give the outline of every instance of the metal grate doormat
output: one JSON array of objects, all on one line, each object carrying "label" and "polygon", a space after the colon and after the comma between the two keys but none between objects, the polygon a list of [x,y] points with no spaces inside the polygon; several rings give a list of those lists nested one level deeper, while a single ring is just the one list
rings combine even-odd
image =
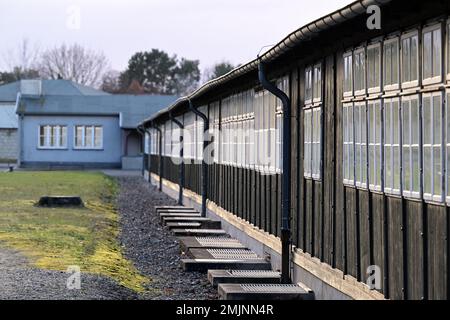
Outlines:
[{"label": "metal grate doormat", "polygon": [[241,287],[244,291],[248,292],[261,293],[294,293],[305,292],[302,288],[297,285],[293,284],[277,285],[279,284],[242,284]]},{"label": "metal grate doormat", "polygon": [[234,259],[245,260],[258,259],[258,258],[257,254],[249,250],[241,249],[207,249],[207,253],[208,252],[216,259]]},{"label": "metal grate doormat", "polygon": [[230,247],[243,246],[237,239],[227,238],[207,237],[196,237],[197,242],[201,245],[205,247],[210,246],[228,248]]},{"label": "metal grate doormat", "polygon": [[230,270],[229,273],[234,276],[241,277],[280,277],[280,273],[275,271],[255,270]]},{"label": "metal grate doormat", "polygon": [[184,227],[193,227],[201,225],[199,223],[185,222],[180,222],[175,224],[177,224],[177,226]]}]

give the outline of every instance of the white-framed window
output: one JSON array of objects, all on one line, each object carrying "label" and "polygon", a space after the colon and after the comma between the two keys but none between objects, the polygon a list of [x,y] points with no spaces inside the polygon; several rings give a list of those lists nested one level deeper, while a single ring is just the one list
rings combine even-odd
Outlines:
[{"label": "white-framed window", "polygon": [[379,93],[381,90],[381,43],[375,43],[367,47],[367,85],[369,93]]},{"label": "white-framed window", "polygon": [[431,93],[423,94],[422,108],[423,146],[423,195],[425,200],[442,201],[443,192],[442,191],[442,180],[443,170],[442,161],[443,157],[442,134],[443,125],[442,108],[442,92]]},{"label": "white-framed window", "polygon": [[447,90],[446,93],[446,113],[445,111],[446,124],[445,128],[446,132],[446,178],[446,199],[447,203],[450,203],[450,90]]},{"label": "white-framed window", "polygon": [[400,103],[399,98],[384,99],[384,178],[385,176],[384,191],[387,193],[396,194],[400,195],[401,173],[400,140]]},{"label": "white-framed window", "polygon": [[401,40],[401,62],[402,88],[408,88],[415,87],[419,85],[419,39],[418,32],[419,31],[415,30],[402,35]]},{"label": "white-framed window", "polygon": [[354,129],[355,151],[355,183],[357,187],[363,188],[367,188],[367,123],[366,102],[359,102],[354,104]]},{"label": "white-framed window", "polygon": [[313,72],[312,67],[309,67],[305,69],[305,103],[307,104],[312,102],[313,90]]},{"label": "white-framed window", "polygon": [[422,42],[423,50],[423,84],[425,85],[438,83],[442,81],[442,35],[441,24],[435,24],[437,25],[430,26],[423,29],[423,44]]},{"label": "white-framed window", "polygon": [[400,59],[399,54],[399,40],[397,36],[384,42],[383,60],[384,90],[388,91],[393,90],[398,90],[399,88]]},{"label": "white-framed window", "polygon": [[74,128],[75,133],[74,136],[74,149],[86,149],[88,150],[103,149],[103,126],[97,125],[76,125]]},{"label": "white-framed window", "polygon": [[[321,141],[322,127],[321,118],[322,84],[322,64],[318,63],[308,68],[307,66],[305,76],[307,82],[312,81],[312,99],[306,99],[304,107],[304,146],[305,150],[304,159],[304,177],[319,180],[321,179]],[[311,73],[307,70],[312,70],[312,79],[309,79]],[[282,122],[281,115],[280,116],[280,127]]]},{"label": "white-framed window", "polygon": [[171,157],[173,154],[172,150],[173,136],[172,125],[172,121],[167,121],[164,125],[164,150],[163,155],[167,157]]},{"label": "white-framed window", "polygon": [[365,48],[360,48],[354,51],[354,87],[355,95],[364,95],[366,92],[366,55]]},{"label": "white-framed window", "polygon": [[344,60],[344,83],[343,88],[344,86],[344,97],[348,97],[353,95],[353,55],[351,51],[346,53],[345,53],[343,58]]},{"label": "white-framed window", "polygon": [[184,141],[183,146],[184,144],[184,158],[191,160],[195,160],[195,151],[196,147],[195,136],[195,114],[191,112],[189,112],[184,115]]},{"label": "white-framed window", "polygon": [[354,141],[353,114],[354,116],[353,107],[353,103],[345,103],[343,106],[343,113],[342,117],[343,125],[343,172],[344,184],[355,186],[355,182],[354,157]]},{"label": "white-framed window", "polygon": [[381,191],[382,189],[381,181],[382,159],[382,109],[381,100],[372,100],[368,102],[367,108],[368,116],[368,148],[369,152],[368,156],[369,160],[369,189],[373,191]]},{"label": "white-framed window", "polygon": [[145,143],[144,148],[144,152],[146,155],[150,154],[150,136],[149,132],[146,131],[145,134],[144,145]]},{"label": "white-framed window", "polygon": [[450,18],[447,22],[446,28],[447,34],[447,40],[446,38],[447,44],[447,72],[446,70],[447,76],[447,80],[450,80],[450,43]]},{"label": "white-framed window", "polygon": [[402,147],[403,171],[403,195],[406,197],[420,198],[420,110],[419,95],[413,95],[402,97],[402,131],[403,135],[402,139],[403,149]]},{"label": "white-framed window", "polygon": [[322,65],[319,63],[314,66],[313,81],[313,103],[318,103],[322,101]]},{"label": "white-framed window", "polygon": [[38,145],[39,149],[67,149],[67,126],[55,125],[40,125],[39,128],[39,138]]}]

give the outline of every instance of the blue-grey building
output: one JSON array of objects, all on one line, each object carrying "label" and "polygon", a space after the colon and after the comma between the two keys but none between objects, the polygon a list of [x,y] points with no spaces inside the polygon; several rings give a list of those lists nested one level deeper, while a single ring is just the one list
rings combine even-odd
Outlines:
[{"label": "blue-grey building", "polygon": [[142,139],[137,130],[137,126],[142,120],[158,111],[175,100],[175,96],[143,95],[138,96],[130,95],[111,95],[104,92],[63,80],[28,80],[0,87],[0,101],[6,98],[8,92],[10,100],[14,94],[10,91],[15,91],[14,111],[16,118],[17,161],[21,167],[53,169],[58,168],[113,168],[140,169],[142,165]]}]

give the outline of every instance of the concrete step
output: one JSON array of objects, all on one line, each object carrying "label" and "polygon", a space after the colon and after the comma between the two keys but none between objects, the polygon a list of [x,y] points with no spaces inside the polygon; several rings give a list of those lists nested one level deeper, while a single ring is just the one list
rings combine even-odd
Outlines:
[{"label": "concrete step", "polygon": [[179,205],[177,206],[155,206],[155,208],[157,211],[162,210],[195,210],[191,207],[179,206]]},{"label": "concrete step", "polygon": [[188,251],[189,256],[194,259],[227,259],[232,260],[259,259],[260,257],[254,252],[248,249],[237,249],[215,248],[211,249],[199,248],[193,248]]},{"label": "concrete step", "polygon": [[186,252],[191,249],[198,248],[209,249],[218,248],[241,249],[245,249],[245,246],[236,239],[230,238],[206,237],[181,237],[179,239],[181,250],[182,252]]},{"label": "concrete step", "polygon": [[164,217],[163,220],[163,224],[174,223],[200,223],[202,229],[220,229],[221,227],[221,222],[219,221],[215,221],[208,218],[200,217]]},{"label": "concrete step", "polygon": [[249,283],[270,284],[279,284],[281,279],[280,273],[276,271],[258,270],[208,270],[208,279],[211,284],[215,287],[222,283],[233,284],[245,284]]},{"label": "concrete step", "polygon": [[170,228],[168,229],[170,230],[184,228],[200,229],[202,227],[202,223],[198,222],[168,222],[170,223],[166,223],[166,227]]},{"label": "concrete step", "polygon": [[218,284],[218,290],[219,298],[222,300],[314,300],[314,292],[299,282],[298,284]]},{"label": "concrete step", "polygon": [[171,230],[174,235],[178,237],[195,236],[220,237],[224,237],[228,236],[226,232],[224,230],[220,229],[206,229],[186,228],[182,228],[178,229],[173,229]]},{"label": "concrete step", "polygon": [[258,258],[254,259],[181,259],[182,268],[186,271],[193,272],[206,272],[211,269],[229,269],[252,270],[271,270],[271,264],[263,259]]},{"label": "concrete step", "polygon": [[164,218],[173,217],[195,217],[199,218],[202,216],[198,213],[163,213],[159,214],[162,223],[164,222]]},{"label": "concrete step", "polygon": [[196,210],[192,209],[187,210],[169,209],[164,209],[160,210],[157,210],[158,215],[159,214],[164,213],[194,213],[198,214],[200,213]]},{"label": "concrete step", "polygon": [[250,250],[246,249],[202,249],[192,248],[186,252],[187,257],[192,259],[182,259],[182,267],[187,271],[194,271],[205,272],[210,269],[224,269],[257,270],[271,270],[271,264],[264,259],[259,258],[257,254]]}]

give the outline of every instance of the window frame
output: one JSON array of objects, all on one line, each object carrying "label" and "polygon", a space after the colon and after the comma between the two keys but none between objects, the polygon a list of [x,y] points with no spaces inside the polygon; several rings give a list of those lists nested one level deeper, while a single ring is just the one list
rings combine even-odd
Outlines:
[{"label": "window frame", "polygon": [[[354,138],[353,136],[354,144],[354,152],[355,174],[354,181],[355,179],[355,185],[357,188],[366,189],[368,188],[368,134],[367,111],[367,101],[363,101],[355,102],[353,105],[353,122]],[[358,129],[356,126],[355,118],[357,108],[359,117],[358,122]],[[358,161],[359,163],[359,174],[357,168],[358,167]],[[364,140],[362,135],[364,131]],[[363,111],[363,115],[361,115],[361,111]],[[360,178],[358,180],[358,174]]]},{"label": "window frame", "polygon": [[445,45],[446,51],[445,50],[446,57],[445,61],[446,65],[446,80],[449,81],[450,81],[450,18],[446,21],[445,26],[445,30],[446,38],[445,36],[446,47]]},{"label": "window frame", "polygon": [[[422,40],[421,44],[422,56],[421,62],[422,64],[422,84],[425,85],[431,85],[440,83],[443,79],[442,78],[442,58],[444,51],[443,49],[444,47],[442,43],[442,36],[443,32],[442,28],[442,24],[440,21],[439,23],[435,23],[428,25],[422,29],[422,36],[421,34]],[[432,35],[435,30],[440,30],[441,32],[441,45],[440,66],[441,66],[440,71],[440,75],[429,78],[425,78],[425,52],[424,37],[426,33],[432,32]],[[432,58],[434,55],[434,53],[432,49]],[[433,36],[432,39],[434,39]]]},{"label": "window frame", "polygon": [[[92,150],[96,151],[105,149],[104,148],[104,132],[103,125],[96,124],[92,125],[83,125],[76,124],[73,128],[74,135],[73,138],[73,149],[76,150]],[[77,127],[81,127],[83,128],[82,135],[82,140],[84,145],[86,142],[86,128],[89,127],[93,129],[92,140],[92,146],[88,147],[84,146],[78,146],[76,145],[77,133]],[[95,128],[96,128],[99,127],[102,129],[102,133],[101,146],[96,148],[95,143]]]},{"label": "window frame", "polygon": [[367,47],[366,56],[367,54],[366,63],[366,73],[369,74],[368,65],[369,67],[369,50],[373,49],[378,47],[379,51],[378,62],[379,73],[378,86],[376,87],[369,87],[369,81],[367,78],[367,91],[370,95],[371,94],[381,93],[382,83],[382,69],[383,71],[382,50],[383,50],[382,43],[381,41],[376,41],[376,42],[369,44]]},{"label": "window frame", "polygon": [[[322,91],[323,85],[323,66],[321,62],[317,62],[312,68],[313,72],[312,73],[312,103],[315,104],[321,103],[323,99],[323,89]],[[319,84],[319,91],[320,95],[319,97],[315,97],[316,85]],[[316,70],[319,69],[320,81],[316,83]]]},{"label": "window frame", "polygon": [[[384,181],[384,192],[388,194],[401,195],[402,181],[402,173],[400,172],[398,189],[396,188],[394,175],[392,175],[391,180],[388,187],[387,167],[388,169],[387,161],[388,159],[386,150],[390,148],[390,158],[391,162],[389,165],[395,175],[395,168],[401,171],[402,165],[402,143],[401,136],[402,132],[401,121],[401,102],[399,97],[394,97],[392,98],[387,98],[383,99],[383,114],[384,118],[383,125],[383,146],[384,158],[382,163],[383,167]],[[398,111],[397,128],[394,123],[395,117],[391,116],[396,112],[393,110],[395,101],[397,104]],[[391,113],[389,121],[387,121],[388,114],[386,109],[390,109]],[[396,159],[394,151],[396,147],[398,150],[398,159]],[[387,143],[387,134],[389,130],[389,143]],[[397,143],[395,143],[395,134],[397,134]],[[388,129],[387,124],[391,124]],[[389,104],[389,108],[387,108],[387,104]],[[394,132],[395,128],[397,132]]]},{"label": "window frame", "polygon": [[[367,63],[366,58],[367,60],[367,53],[366,48],[367,47],[363,46],[358,48],[353,51],[353,59],[352,57],[353,65],[353,88],[354,94],[355,96],[359,96],[366,95],[367,89]],[[364,83],[363,89],[359,90],[356,90],[355,77],[356,79],[355,56],[363,52],[364,60],[363,75],[362,75]]]},{"label": "window frame", "polygon": [[[434,96],[440,95],[441,102],[441,106],[440,110],[441,114],[441,120],[446,118],[442,115],[443,97],[443,91],[433,91],[433,92],[422,93],[421,103],[422,105],[421,111],[423,137],[421,142],[422,144],[422,159],[423,166],[422,171],[423,179],[422,177],[423,185],[423,199],[429,201],[436,202],[440,203],[444,201],[445,197],[445,190],[444,186],[441,180],[441,188],[440,195],[436,193],[434,189],[435,185],[434,158],[434,149],[440,145],[440,162],[441,171],[445,170],[445,163],[443,163],[443,157],[445,156],[444,149],[444,140],[442,134],[445,132],[442,127],[444,124],[440,120],[440,130],[438,131],[441,136],[439,144],[435,143],[430,144],[426,144],[424,140],[425,134],[425,127],[423,124],[425,121],[425,111],[424,100],[429,97],[432,105],[431,107],[434,108]],[[431,181],[432,193],[427,193],[425,189],[425,165],[424,156],[425,152],[424,150],[426,146],[432,149],[430,153],[432,157],[430,162],[431,170]],[[432,118],[431,120],[432,124],[431,128],[435,128],[434,117],[434,113],[432,110],[431,114]],[[434,133],[429,133],[433,141],[434,143]]]},{"label": "window frame", "polygon": [[[402,193],[404,197],[416,199],[420,199],[422,190],[421,189],[421,175],[422,151],[420,138],[421,116],[421,96],[418,94],[403,96],[401,100],[402,128],[402,164]],[[417,172],[414,172],[413,162],[410,155],[409,164],[410,174],[413,173],[414,177],[411,179],[417,179],[418,181],[419,191],[411,191],[411,185],[406,187],[405,184],[405,176],[406,172],[405,167],[405,163],[406,159],[404,149],[409,148],[409,153],[411,156],[411,151],[413,148],[417,148],[418,157]],[[409,103],[408,111],[411,111],[411,100],[417,100],[417,117],[416,121],[418,126],[417,131],[417,143],[412,143],[412,139],[414,130],[412,127],[412,112],[408,116],[409,121],[408,125],[409,131],[409,143],[405,145],[404,133],[405,135],[405,127],[404,123],[405,119],[405,112],[404,103],[407,102]]]},{"label": "window frame", "polygon": [[[66,125],[54,124],[44,124],[38,126],[38,138],[37,149],[42,150],[67,150],[68,148],[68,126]],[[45,132],[45,137],[46,145],[41,145],[41,129],[42,127],[46,128],[49,127],[51,132],[52,128],[60,127],[59,128],[57,132],[57,140],[59,141],[61,137],[62,129],[65,128],[66,130],[66,134],[65,145],[51,146],[51,133],[49,135],[49,132]]]},{"label": "window frame", "polygon": [[[383,164],[384,166],[383,152],[383,100],[381,99],[368,100],[367,105],[368,129],[367,133],[368,141],[368,151],[369,175],[368,173],[369,189],[370,191],[379,192],[383,192]],[[371,119],[370,115],[371,109],[375,107],[378,103],[380,122],[381,122],[379,128],[381,132],[376,132],[377,126],[373,124],[371,124],[371,120],[377,120],[375,118]],[[374,182],[370,179],[372,172],[371,170],[375,170],[377,167],[380,172],[375,172],[373,176],[380,180],[378,184],[374,184]],[[371,149],[372,145],[374,150],[374,156],[375,169],[371,166],[370,157]],[[374,142],[371,142],[371,134],[374,134]],[[376,149],[379,149],[379,158],[375,157],[377,156]],[[377,134],[379,135],[380,141],[377,141]],[[376,116],[376,109],[374,113]]]},{"label": "window frame", "polygon": [[[401,86],[403,89],[407,89],[417,87],[419,86],[419,81],[421,76],[420,73],[420,51],[421,49],[419,32],[418,28],[407,32],[401,35],[400,40],[400,70]],[[417,38],[417,44],[416,63],[417,67],[416,68],[417,79],[416,80],[408,81],[404,81],[404,80],[402,76],[403,69],[403,49],[403,41],[407,39],[413,38],[415,35]]]},{"label": "window frame", "polygon": [[[401,53],[400,48],[400,40],[398,35],[387,38],[383,43],[383,61],[382,65],[383,75],[383,81],[382,79],[383,87],[384,91],[392,91],[399,90],[400,88],[401,74],[400,76],[401,68],[401,62],[400,57]],[[386,54],[385,56],[386,45],[389,45],[393,43],[397,43],[397,61],[396,66],[397,64],[397,82],[392,84],[387,85],[386,82]],[[395,64],[391,63],[391,67]],[[391,71],[391,76],[392,74],[392,69]]]},{"label": "window frame", "polygon": [[[344,123],[343,124],[343,183],[345,186],[356,187],[355,180],[355,156],[354,125],[354,102],[343,103],[342,110],[344,116],[344,113],[347,115],[346,119],[343,118]],[[349,109],[351,109],[351,122],[348,122],[349,116]],[[348,170],[348,178],[346,175],[346,170]],[[347,158],[344,154],[348,152]],[[349,124],[351,123],[351,131],[349,125]],[[351,133],[351,139],[350,136],[350,131]],[[351,150],[349,151],[345,149]]]},{"label": "window frame", "polygon": [[[346,51],[343,55],[344,68],[343,85],[343,94],[344,98],[352,97],[354,94],[354,67],[353,54],[353,50],[348,50],[350,51]],[[346,89],[346,83],[347,79],[345,77],[346,72],[345,68],[346,64],[346,59],[350,57],[351,59],[351,68],[350,75],[351,79],[350,80],[351,86],[350,91],[345,91]]]}]

